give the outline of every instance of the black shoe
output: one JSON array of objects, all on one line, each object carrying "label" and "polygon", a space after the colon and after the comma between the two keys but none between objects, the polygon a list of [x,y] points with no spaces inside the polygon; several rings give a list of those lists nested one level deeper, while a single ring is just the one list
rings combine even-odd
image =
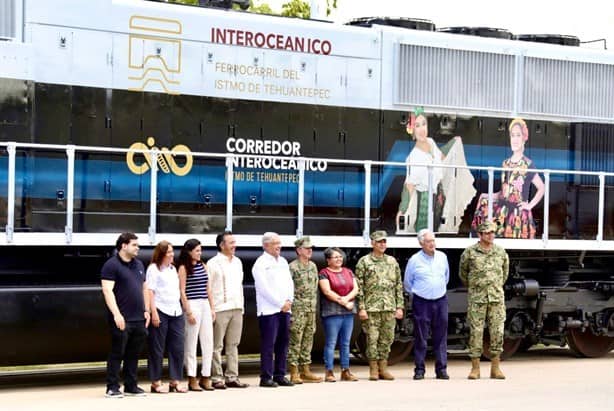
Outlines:
[{"label": "black shoe", "polygon": [[415,372],[415,373],[413,377],[414,380],[423,380],[424,378],[424,372]]},{"label": "black shoe", "polygon": [[227,386],[223,381],[216,381],[212,383],[212,387],[216,390],[224,390],[228,387]]},{"label": "black shoe", "polygon": [[124,391],[126,396],[135,396],[142,397],[146,396],[146,395],[145,391],[141,388],[137,386],[136,387],[128,389],[129,388],[125,388]]},{"label": "black shoe", "polygon": [[280,377],[282,378],[278,378],[274,379],[274,383],[275,382],[280,386],[285,386],[289,387],[294,386],[294,383],[293,383],[285,377]]},{"label": "black shoe", "polygon": [[450,378],[445,369],[441,371],[436,373],[436,379],[438,379],[449,380]]},{"label": "black shoe", "polygon": [[232,380],[226,381],[225,386],[229,388],[245,388],[249,387],[249,384],[240,382],[237,378],[236,380]]},{"label": "black shoe", "polygon": [[270,387],[275,388],[273,387],[278,387],[278,383],[274,381],[271,379],[261,379],[260,382],[260,387]]},{"label": "black shoe", "polygon": [[118,389],[108,389],[105,394],[105,397],[110,398],[123,398],[124,396],[124,394]]}]

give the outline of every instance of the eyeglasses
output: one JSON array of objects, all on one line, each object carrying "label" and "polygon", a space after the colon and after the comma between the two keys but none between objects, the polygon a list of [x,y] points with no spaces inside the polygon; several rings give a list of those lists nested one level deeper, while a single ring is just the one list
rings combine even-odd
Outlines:
[{"label": "eyeglasses", "polygon": [[483,232],[480,234],[485,235],[489,235],[494,234],[494,231],[489,231],[487,232]]}]

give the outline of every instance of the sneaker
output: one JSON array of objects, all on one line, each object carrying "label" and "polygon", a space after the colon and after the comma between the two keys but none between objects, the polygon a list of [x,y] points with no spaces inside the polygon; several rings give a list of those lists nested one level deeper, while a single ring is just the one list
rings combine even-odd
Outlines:
[{"label": "sneaker", "polygon": [[126,396],[133,396],[142,397],[146,396],[146,395],[145,391],[141,388],[137,386],[136,387],[129,389],[125,388],[124,391]]},{"label": "sneaker", "polygon": [[110,398],[123,398],[124,396],[124,394],[118,389],[108,389],[105,394],[105,397]]}]

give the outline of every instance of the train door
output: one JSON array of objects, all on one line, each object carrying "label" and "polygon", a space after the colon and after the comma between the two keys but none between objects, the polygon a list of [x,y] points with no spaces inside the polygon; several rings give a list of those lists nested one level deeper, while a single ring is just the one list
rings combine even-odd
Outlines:
[{"label": "train door", "polygon": [[[74,206],[73,229],[78,232],[91,232],[97,230],[97,222],[103,214],[110,209],[109,199],[111,162],[113,161],[114,156],[107,153],[85,152],[80,151],[75,153]],[[111,105],[112,91],[109,89],[73,86],[72,91],[72,98],[70,143],[82,146],[111,146]]]},{"label": "train door", "polygon": [[[310,174],[313,179],[313,203],[305,211],[305,216],[323,216],[319,224],[323,230],[321,234],[341,234],[348,230],[343,227],[345,187],[345,165],[337,164],[330,160],[326,165],[326,171],[314,171]],[[314,157],[334,159],[343,159],[345,155],[345,148],[347,133],[343,126],[343,108],[319,105],[314,107]]]},{"label": "train door", "polygon": [[[370,214],[373,226],[378,225],[380,216],[378,212],[378,206],[380,202],[380,194],[379,189],[383,168],[379,166],[371,166],[371,187],[365,187],[365,169],[363,164],[345,166],[343,206],[349,223],[354,222],[354,226],[347,228],[352,230],[352,234],[358,235],[362,232],[363,226],[365,189],[369,190],[371,207]],[[344,108],[343,113],[344,158],[354,160],[370,159],[375,160],[379,159],[380,114],[378,110],[368,109]]]},{"label": "train door", "polygon": [[[33,116],[34,84],[29,81],[6,79],[0,79],[0,90],[7,94],[0,99],[0,141],[33,142],[32,128]],[[16,167],[16,176],[21,176],[16,179],[15,224],[15,230],[28,230],[30,226],[30,212],[24,197],[27,182],[25,174],[25,152],[21,150],[17,154]],[[4,227],[7,223],[8,171],[8,153],[4,148],[0,157],[0,166],[3,171],[0,174],[0,225]]]},{"label": "train door", "polygon": [[[63,231],[66,221],[65,214],[66,206],[65,201],[67,168],[66,153],[58,150],[26,149],[18,151],[18,157],[24,156],[21,166],[23,181],[21,192],[22,199],[17,201],[21,203],[22,211],[19,213],[27,219],[29,214],[30,220],[25,224],[34,231]],[[48,144],[68,144],[70,140],[70,129],[72,98],[71,86],[54,84],[37,83],[35,88],[34,133],[34,139],[37,143]],[[15,197],[19,198],[18,190]]]},{"label": "train door", "polygon": [[[150,167],[144,154],[136,153],[132,154],[110,154],[111,158],[108,177],[104,182],[108,208],[105,213],[100,214],[98,223],[102,226],[96,227],[96,231],[118,231],[128,229],[138,232],[146,232],[149,225],[149,207]],[[145,93],[137,91],[113,90],[112,95],[112,112],[111,147],[127,148],[136,147],[143,149],[158,145],[155,136],[145,134],[145,120],[144,115]],[[155,102],[156,98],[151,98],[147,100],[150,105]],[[153,127],[149,123],[147,131],[153,131]],[[153,136],[154,141],[148,139]]]}]

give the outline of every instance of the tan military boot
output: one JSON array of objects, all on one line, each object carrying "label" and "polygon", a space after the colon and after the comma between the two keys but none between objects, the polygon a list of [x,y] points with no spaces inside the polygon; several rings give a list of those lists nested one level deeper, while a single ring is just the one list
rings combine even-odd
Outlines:
[{"label": "tan military boot", "polygon": [[375,381],[379,379],[378,370],[378,365],[377,360],[369,360],[369,380]]},{"label": "tan military boot", "polygon": [[491,367],[490,378],[495,379],[503,379],[507,378],[505,376],[500,369],[500,358],[501,357],[497,356],[491,359]]},{"label": "tan military boot", "polygon": [[388,368],[387,360],[380,360],[378,361],[379,373],[379,379],[388,380],[394,380],[394,376],[389,372],[387,366]]},{"label": "tan military boot", "polygon": [[325,382],[336,382],[336,380],[332,370],[327,370],[325,374]]},{"label": "tan military boot", "polygon": [[302,384],[303,382],[299,374],[298,366],[296,365],[291,365],[293,364],[289,365],[290,381],[295,384]]},{"label": "tan military boot", "polygon": [[302,382],[309,383],[319,383],[323,381],[323,379],[322,378],[317,376],[311,372],[309,364],[305,364],[301,366],[300,379],[302,379]]},{"label": "tan military boot", "polygon": [[341,376],[341,381],[358,381],[358,379],[356,376],[351,373],[349,369],[342,369]]},{"label": "tan military boot", "polygon": [[480,359],[478,358],[471,358],[472,366],[472,368],[469,375],[468,374],[468,379],[474,380],[476,379],[480,379]]}]

